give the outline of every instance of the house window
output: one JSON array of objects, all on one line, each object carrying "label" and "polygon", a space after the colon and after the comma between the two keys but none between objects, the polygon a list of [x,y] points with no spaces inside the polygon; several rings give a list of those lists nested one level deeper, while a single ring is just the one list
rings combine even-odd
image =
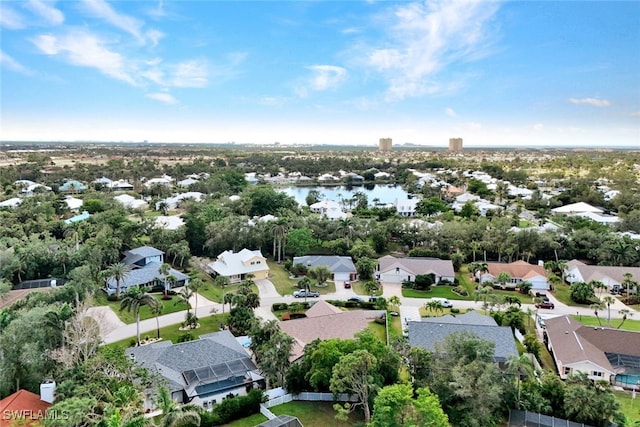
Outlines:
[{"label": "house window", "polygon": [[399,267],[396,267],[396,272],[398,275],[400,271]]},{"label": "house window", "polygon": [[571,374],[572,369],[569,367],[565,367],[564,370],[564,374],[566,375]]},{"label": "house window", "polygon": [[597,371],[593,371],[591,376],[602,377],[604,376],[603,372]]}]

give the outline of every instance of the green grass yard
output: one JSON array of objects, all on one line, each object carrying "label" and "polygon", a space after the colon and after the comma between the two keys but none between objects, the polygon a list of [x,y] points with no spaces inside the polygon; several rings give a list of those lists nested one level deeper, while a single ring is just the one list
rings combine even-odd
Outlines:
[{"label": "green grass yard", "polygon": [[305,427],[324,427],[328,426],[337,427],[342,427],[353,426],[364,421],[363,415],[358,411],[351,413],[348,421],[339,421],[335,419],[336,412],[333,408],[333,402],[317,402],[294,401],[281,405],[275,406],[269,409],[276,415],[281,415],[285,414],[297,417]]},{"label": "green grass yard", "polygon": [[[213,332],[220,331],[220,325],[228,323],[228,313],[226,314],[218,314],[210,316],[202,317],[199,319],[200,327],[191,331],[191,332],[196,339],[201,335]],[[185,331],[180,331],[181,324],[175,324],[160,328],[160,337],[164,340],[168,340],[174,343],[177,343],[179,337],[187,332]],[[136,337],[132,337],[108,345],[111,347],[125,349],[135,344]],[[140,335],[142,340],[146,337],[155,338],[158,332],[154,330]]]},{"label": "green grass yard", "polygon": [[640,393],[637,393],[635,400],[632,397],[632,393],[627,391],[614,391],[614,395],[621,406],[621,410],[627,418],[628,424],[630,426],[638,425],[640,422]]},{"label": "green grass yard", "polygon": [[[573,315],[570,316],[575,319],[588,326],[599,326],[617,328],[623,320],[621,319],[611,319],[611,323],[612,324],[608,325],[606,319],[606,309],[600,317],[600,324],[595,316]],[[640,320],[630,319],[628,318],[622,325],[621,330],[625,330],[629,331],[640,332]]]},{"label": "green grass yard", "polygon": [[[130,324],[135,322],[135,317],[133,313],[125,310],[120,311],[120,301],[108,301],[106,293],[99,291],[94,299],[95,305],[110,306],[123,323]],[[162,301],[162,294],[154,293],[153,296],[162,304],[163,308],[161,315],[167,314],[188,309],[187,305],[179,300],[179,296],[173,295],[171,300]],[[150,319],[155,316],[151,312],[149,306],[142,306],[140,310],[140,320]]]}]

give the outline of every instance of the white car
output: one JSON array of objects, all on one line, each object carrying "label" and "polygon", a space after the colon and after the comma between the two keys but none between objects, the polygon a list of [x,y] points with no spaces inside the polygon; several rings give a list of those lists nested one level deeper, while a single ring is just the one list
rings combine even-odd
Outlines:
[{"label": "white car", "polygon": [[444,298],[431,298],[432,301],[436,301],[440,303],[440,305],[444,308],[452,308],[453,306],[453,305],[448,299]]}]

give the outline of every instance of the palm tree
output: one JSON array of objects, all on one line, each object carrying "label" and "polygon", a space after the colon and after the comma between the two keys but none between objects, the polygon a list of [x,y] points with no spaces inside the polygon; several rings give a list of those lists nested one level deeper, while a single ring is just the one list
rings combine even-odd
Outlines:
[{"label": "palm tree", "polygon": [[180,303],[182,303],[186,304],[187,308],[187,315],[191,314],[190,313],[190,309],[192,308],[190,301],[191,297],[194,295],[193,291],[186,286],[182,287],[182,288],[178,294],[179,300],[174,303],[174,305],[176,305]]},{"label": "palm tree", "polygon": [[489,295],[492,291],[492,288],[489,286],[480,286],[476,291],[474,294],[474,301],[477,302],[480,300],[484,301],[483,302],[483,308],[486,314],[487,308],[487,300]]},{"label": "palm tree", "polygon": [[389,298],[389,304],[396,310],[393,310],[397,312],[399,311],[399,307],[401,303],[401,301],[399,297],[395,295]]},{"label": "palm tree", "polygon": [[164,387],[160,387],[155,403],[162,412],[162,418],[160,424],[161,427],[172,427],[189,426],[196,427],[200,426],[201,420],[199,415],[195,408],[191,408],[188,406],[179,407],[172,398],[168,390]]},{"label": "palm tree", "polygon": [[327,266],[323,265],[318,265],[308,270],[308,276],[316,280],[319,287],[323,286],[325,282],[330,278],[331,272]]},{"label": "palm tree", "polygon": [[620,308],[619,313],[622,314],[622,319],[620,323],[617,328],[618,329],[620,329],[624,323],[627,319],[627,318],[632,316],[633,314],[634,313],[630,310],[628,309],[621,309]]},{"label": "palm tree", "polygon": [[113,264],[107,268],[105,274],[107,278],[111,278],[116,281],[116,286],[115,297],[117,301],[120,297],[120,289],[121,281],[124,280],[131,270],[129,266],[121,262]]},{"label": "palm tree", "polygon": [[614,300],[616,299],[611,296],[605,296],[603,299],[603,303],[606,304],[607,309],[608,311],[607,320],[607,324],[610,325],[611,315],[610,313],[611,309],[611,304],[612,304],[616,301]]},{"label": "palm tree", "polygon": [[598,314],[599,311],[604,309],[604,304],[603,306],[602,302],[598,302],[590,305],[589,307],[594,310],[594,313],[597,319],[600,326],[601,326],[601,321]]},{"label": "palm tree", "polygon": [[163,283],[164,289],[164,294],[165,298],[167,297],[169,288],[168,283],[168,277],[171,266],[167,263],[163,263],[159,268],[159,272],[162,276]]},{"label": "palm tree", "polygon": [[274,261],[280,263],[283,250],[283,243],[287,234],[287,228],[286,223],[282,220],[279,221],[272,224],[271,230],[273,237],[273,251]]},{"label": "palm tree", "polygon": [[162,313],[164,307],[162,303],[162,302],[156,300],[157,304],[150,306],[151,311],[154,316],[156,317],[157,331],[157,339],[161,339],[160,338],[159,315]]},{"label": "palm tree", "polygon": [[520,409],[521,399],[520,400],[521,390],[521,376],[530,377],[534,377],[534,366],[532,361],[530,357],[525,354],[517,356],[511,356],[507,361],[507,366],[508,372],[516,376],[517,386],[517,408]]},{"label": "palm tree", "polygon": [[195,297],[195,304],[194,313],[197,317],[198,297],[198,291],[202,288],[204,284],[202,280],[198,277],[195,277],[190,280],[188,287],[193,293]]},{"label": "palm tree", "polygon": [[595,280],[591,280],[589,283],[594,290],[597,295],[598,298],[600,299],[604,290],[608,289],[607,285],[605,284],[601,281]]},{"label": "palm tree", "polygon": [[126,310],[133,313],[136,318],[136,327],[137,345],[140,346],[140,332],[139,328],[140,318],[140,308],[144,305],[148,305],[151,307],[158,304],[158,301],[151,295],[147,292],[147,288],[141,288],[136,286],[127,290],[120,304],[120,311]]}]

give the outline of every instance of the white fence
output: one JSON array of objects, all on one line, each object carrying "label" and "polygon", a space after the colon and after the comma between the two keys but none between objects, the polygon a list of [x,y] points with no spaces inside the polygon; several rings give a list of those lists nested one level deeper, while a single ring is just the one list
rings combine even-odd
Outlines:
[{"label": "white fence", "polygon": [[344,393],[337,396],[337,399],[334,399],[334,395],[331,393],[303,392],[295,395],[288,393],[283,395],[277,392],[275,393],[277,397],[269,398],[263,405],[268,408],[295,400],[298,401],[327,401],[331,402],[335,401],[348,402],[346,401],[357,402],[357,396],[350,396]]}]

